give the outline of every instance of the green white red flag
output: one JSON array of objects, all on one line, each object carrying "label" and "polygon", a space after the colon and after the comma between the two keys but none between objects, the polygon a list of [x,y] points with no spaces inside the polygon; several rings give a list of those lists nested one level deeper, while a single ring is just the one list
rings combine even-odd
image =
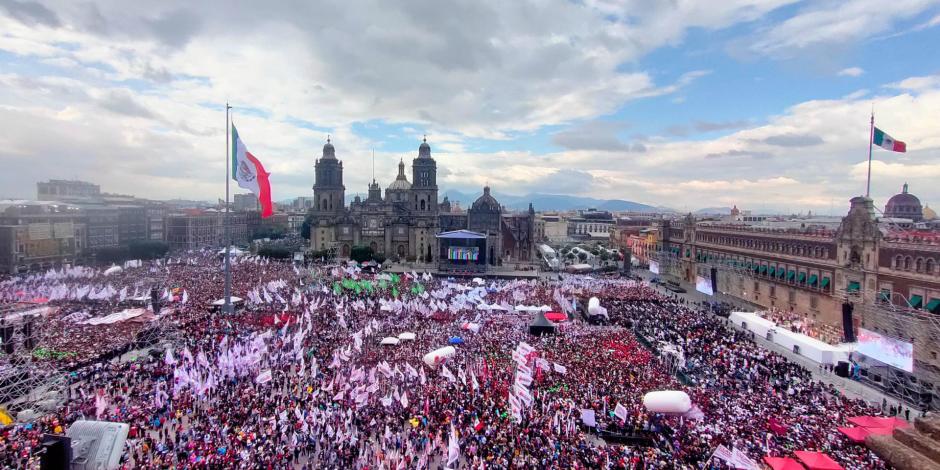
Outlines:
[{"label": "green white red flag", "polygon": [[873,131],[872,139],[872,143],[887,150],[898,152],[906,152],[906,143],[901,141],[896,140],[881,130],[875,127]]},{"label": "green white red flag", "polygon": [[233,123],[232,128],[232,178],[238,182],[239,187],[251,190],[258,198],[261,208],[261,217],[266,218],[273,215],[273,209],[269,176],[260,161],[248,151],[246,146],[241,140]]}]

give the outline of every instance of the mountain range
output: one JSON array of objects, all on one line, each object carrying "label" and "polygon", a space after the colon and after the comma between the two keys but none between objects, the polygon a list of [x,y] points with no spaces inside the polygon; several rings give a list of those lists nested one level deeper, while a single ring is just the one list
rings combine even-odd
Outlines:
[{"label": "mountain range", "polygon": [[[581,209],[592,209],[620,212],[630,211],[637,212],[675,212],[671,209],[644,204],[632,201],[617,199],[603,199],[557,194],[533,193],[522,195],[513,195],[493,191],[492,195],[507,209],[513,211],[527,211],[530,201],[536,211],[567,211]],[[463,209],[469,208],[474,201],[481,196],[483,192],[462,192],[458,190],[451,189],[439,194],[439,201],[446,197],[452,202],[458,202]],[[347,204],[351,203],[355,197],[356,193],[347,193],[345,198]]]}]

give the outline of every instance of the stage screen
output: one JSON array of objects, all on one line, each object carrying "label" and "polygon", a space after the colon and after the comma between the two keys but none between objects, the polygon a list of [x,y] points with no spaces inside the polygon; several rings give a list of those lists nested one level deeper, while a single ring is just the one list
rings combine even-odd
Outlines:
[{"label": "stage screen", "polygon": [[712,287],[711,280],[702,276],[696,276],[696,289],[697,291],[710,296],[714,294]]},{"label": "stage screen", "polygon": [[650,260],[649,265],[649,271],[652,273],[658,274],[660,273],[659,266],[658,262]]},{"label": "stage screen", "polygon": [[479,247],[458,247],[452,246],[448,248],[448,260],[474,261],[478,260],[479,254]]},{"label": "stage screen", "polygon": [[857,351],[876,360],[908,372],[913,372],[913,344],[887,337],[863,328],[859,328]]}]

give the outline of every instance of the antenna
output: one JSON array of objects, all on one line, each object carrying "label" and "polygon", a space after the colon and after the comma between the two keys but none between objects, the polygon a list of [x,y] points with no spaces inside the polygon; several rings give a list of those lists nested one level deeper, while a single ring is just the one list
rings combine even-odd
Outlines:
[{"label": "antenna", "polygon": [[372,149],[372,168],[373,184],[375,181],[375,168],[374,163],[375,165],[374,152],[374,146]]}]

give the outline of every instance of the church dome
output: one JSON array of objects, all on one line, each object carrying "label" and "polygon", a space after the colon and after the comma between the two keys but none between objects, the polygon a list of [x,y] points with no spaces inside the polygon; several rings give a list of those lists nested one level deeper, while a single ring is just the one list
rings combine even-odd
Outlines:
[{"label": "church dome", "polygon": [[485,185],[483,194],[471,204],[471,210],[477,212],[477,211],[494,212],[501,212],[501,208],[498,202],[490,193],[490,187]]},{"label": "church dome", "polygon": [[388,186],[387,190],[395,191],[398,190],[410,190],[412,186],[410,182],[408,181],[404,171],[405,166],[402,160],[399,164],[399,171],[398,175],[394,181]]},{"label": "church dome", "polygon": [[330,137],[328,137],[327,142],[323,147],[322,158],[327,159],[335,159],[335,150],[333,145],[332,145]]},{"label": "church dome", "polygon": [[936,220],[937,218],[937,214],[933,209],[929,207],[929,204],[923,208],[923,219],[926,220]]},{"label": "church dome", "polygon": [[923,219],[923,208],[919,199],[915,195],[908,193],[908,184],[904,183],[902,192],[891,197],[885,207],[884,216],[888,218],[900,218],[911,219],[915,221],[919,221]]}]

